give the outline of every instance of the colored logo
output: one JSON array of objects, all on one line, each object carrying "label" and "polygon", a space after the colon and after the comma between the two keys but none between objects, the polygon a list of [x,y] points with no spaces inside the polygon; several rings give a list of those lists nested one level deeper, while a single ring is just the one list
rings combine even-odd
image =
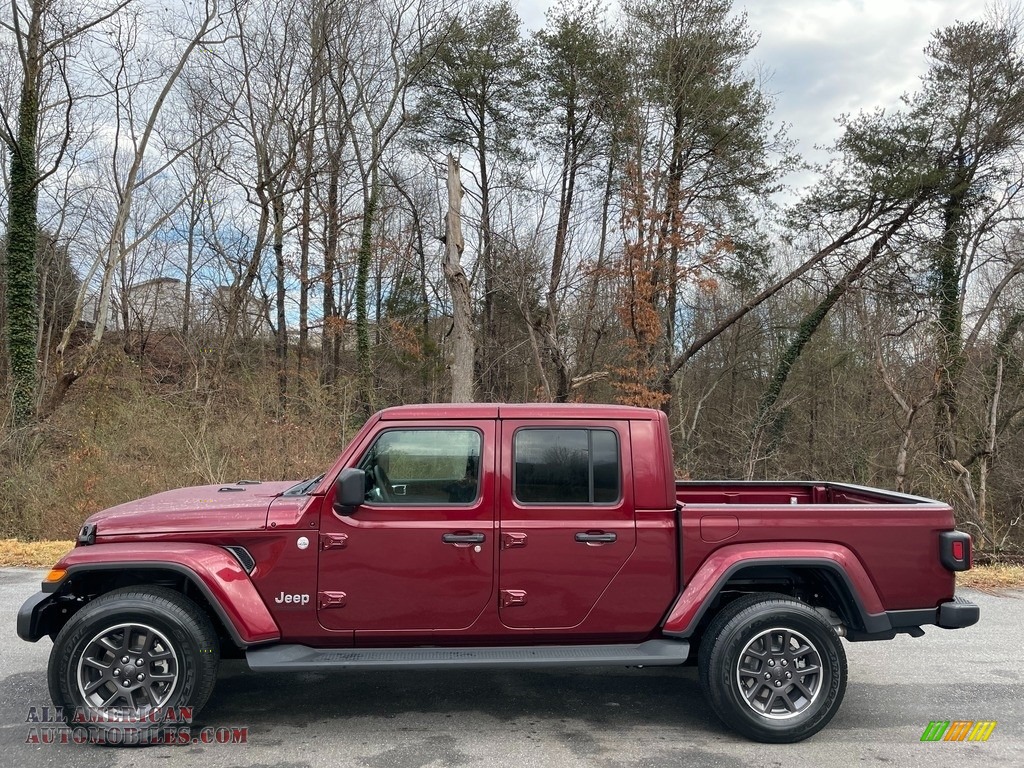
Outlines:
[{"label": "colored logo", "polygon": [[987,741],[997,725],[997,721],[931,721],[925,729],[920,739],[921,742],[950,741],[962,742],[967,741]]}]

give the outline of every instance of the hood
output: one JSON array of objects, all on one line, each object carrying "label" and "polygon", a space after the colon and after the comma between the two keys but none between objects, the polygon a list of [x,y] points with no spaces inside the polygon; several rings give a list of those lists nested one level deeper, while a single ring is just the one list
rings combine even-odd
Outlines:
[{"label": "hood", "polygon": [[266,483],[205,485],[166,491],[104,510],[89,517],[85,524],[96,524],[96,536],[148,534],[152,533],[238,531],[255,530],[265,528],[268,509],[273,500],[296,482],[270,482]]}]

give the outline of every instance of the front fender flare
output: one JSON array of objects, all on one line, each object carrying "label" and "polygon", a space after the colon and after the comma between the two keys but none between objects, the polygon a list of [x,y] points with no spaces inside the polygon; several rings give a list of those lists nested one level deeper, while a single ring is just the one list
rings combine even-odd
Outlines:
[{"label": "front fender flare", "polygon": [[[89,572],[136,570],[170,571],[184,576],[203,594],[236,644],[243,648],[252,645],[281,639],[280,630],[245,570],[234,556],[221,547],[207,544],[174,544],[151,542],[99,544],[75,548],[60,559],[53,568],[67,571],[59,582],[44,584],[44,591],[56,595],[69,580]],[[45,610],[46,601],[37,601],[33,610]]]},{"label": "front fender flare", "polygon": [[765,565],[823,569],[844,584],[854,604],[853,608],[858,614],[857,618],[867,633],[883,633],[893,628],[874,585],[861,562],[849,548],[838,544],[798,542],[767,542],[730,545],[715,550],[702,564],[696,573],[677,598],[662,625],[663,634],[686,639],[693,634],[711,603],[733,575],[744,568]]}]

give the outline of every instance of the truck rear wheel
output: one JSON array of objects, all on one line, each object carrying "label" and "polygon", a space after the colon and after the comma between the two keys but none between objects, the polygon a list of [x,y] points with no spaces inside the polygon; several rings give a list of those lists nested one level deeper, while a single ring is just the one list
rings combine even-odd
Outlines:
[{"label": "truck rear wheel", "polygon": [[757,594],[740,598],[726,606],[710,625],[701,643],[699,651],[699,677],[702,688],[714,711],[726,725],[754,740],[771,743],[787,743],[803,740],[822,729],[836,713],[844,696],[847,678],[847,662],[840,638],[828,621],[810,606],[782,594]]},{"label": "truck rear wheel", "polygon": [[166,726],[185,726],[177,712],[180,707],[191,707],[193,715],[204,705],[213,691],[219,659],[218,636],[208,616],[191,600],[179,593],[163,587],[130,587],[113,591],[94,599],[73,615],[57,636],[49,658],[48,679],[50,695],[69,725],[87,727],[91,736],[109,744],[131,745],[157,742]]}]

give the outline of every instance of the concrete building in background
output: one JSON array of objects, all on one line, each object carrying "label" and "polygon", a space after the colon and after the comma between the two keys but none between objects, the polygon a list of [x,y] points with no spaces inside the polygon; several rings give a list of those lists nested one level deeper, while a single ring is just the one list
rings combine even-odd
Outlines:
[{"label": "concrete building in background", "polygon": [[[125,323],[123,309],[127,309],[127,322],[129,330],[137,333],[170,332],[182,329],[186,308],[184,280],[172,277],[158,277],[132,285],[111,310],[107,325],[120,331]],[[189,304],[189,328],[216,334],[225,332],[232,298],[232,286],[215,286],[212,292],[204,287],[193,285]],[[271,334],[271,329],[267,320],[269,303],[266,299],[250,295],[244,302],[236,329],[237,338],[249,338]]]},{"label": "concrete building in background", "polygon": [[[184,284],[181,279],[170,277],[158,277],[130,286],[122,297],[123,306],[127,311],[127,322],[131,330],[140,330],[144,332],[173,330],[181,328],[186,310]],[[113,319],[116,327],[120,329],[123,322],[124,313],[119,306]]]}]

